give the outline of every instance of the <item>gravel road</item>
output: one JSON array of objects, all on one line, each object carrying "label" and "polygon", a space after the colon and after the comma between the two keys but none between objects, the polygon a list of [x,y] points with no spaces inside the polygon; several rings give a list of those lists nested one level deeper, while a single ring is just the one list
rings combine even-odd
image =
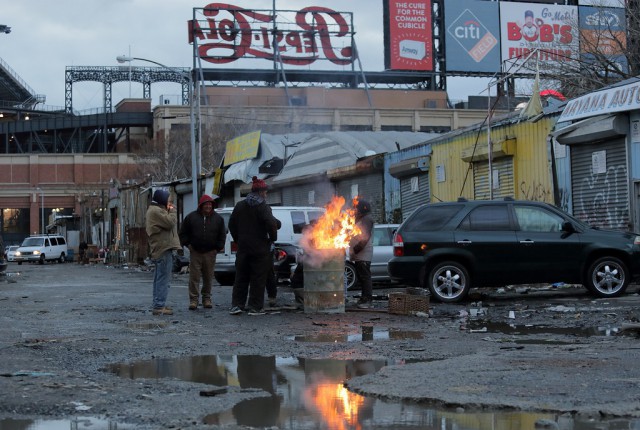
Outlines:
[{"label": "gravel road", "polygon": [[[152,273],[148,268],[69,264],[21,265],[12,262],[0,282],[0,428],[12,428],[7,423],[17,420],[69,419],[80,415],[116,420],[121,428],[149,429],[246,428],[238,425],[207,422],[206,417],[227,412],[241,401],[267,395],[263,390],[242,388],[237,384],[226,384],[219,395],[204,396],[199,393],[212,390],[212,385],[178,378],[126,379],[104,369],[114,365],[162,358],[173,359],[211,355],[295,357],[299,359],[383,360],[385,364],[377,372],[354,376],[345,383],[352,392],[387,401],[405,400],[455,412],[474,410],[543,412],[601,423],[600,429],[619,418],[629,425],[640,425],[640,378],[638,330],[640,297],[634,285],[623,298],[608,300],[590,298],[581,288],[537,286],[475,292],[469,302],[455,305],[432,303],[429,317],[388,314],[386,300],[376,301],[376,309],[366,312],[349,310],[339,314],[317,314],[285,309],[264,316],[228,315],[232,287],[214,286],[214,310],[188,311],[187,275],[174,274],[168,305],[174,308],[174,316],[154,316],[150,313]],[[293,292],[284,286],[279,297],[280,304],[293,305]],[[364,337],[365,332],[405,333],[400,336]],[[384,289],[374,291],[381,298],[391,290]],[[360,341],[348,341],[350,335]]]}]

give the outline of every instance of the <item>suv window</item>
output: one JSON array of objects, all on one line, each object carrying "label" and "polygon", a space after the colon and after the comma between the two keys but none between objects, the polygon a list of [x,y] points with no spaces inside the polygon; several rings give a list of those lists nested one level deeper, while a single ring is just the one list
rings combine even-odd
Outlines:
[{"label": "suv window", "polygon": [[59,237],[57,238],[58,242],[58,245],[65,245],[66,243],[66,241],[64,237]]},{"label": "suv window", "polygon": [[464,205],[451,205],[433,206],[427,205],[423,207],[416,209],[410,218],[406,222],[404,226],[404,230],[415,231],[435,231],[439,230],[454,216],[464,208]]},{"label": "suv window", "polygon": [[51,246],[57,246],[58,244],[58,240],[55,238],[50,238]]},{"label": "suv window", "polygon": [[506,205],[492,205],[490,206],[481,206],[474,209],[469,213],[461,223],[459,227],[460,230],[483,231],[496,231],[513,230],[510,226],[508,209]]},{"label": "suv window", "polygon": [[521,231],[538,232],[549,232],[560,231],[564,220],[559,216],[541,208],[529,206],[515,206],[515,215]]}]

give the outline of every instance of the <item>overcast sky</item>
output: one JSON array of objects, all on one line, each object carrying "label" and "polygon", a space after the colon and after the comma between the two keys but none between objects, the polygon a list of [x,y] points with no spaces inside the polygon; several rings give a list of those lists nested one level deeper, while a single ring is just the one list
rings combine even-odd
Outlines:
[{"label": "overcast sky", "polygon": [[[0,23],[11,27],[11,34],[0,34],[0,57],[35,93],[46,95],[46,105],[63,107],[65,94],[65,66],[117,66],[116,56],[123,54],[150,59],[172,67],[192,67],[192,49],[187,40],[187,22],[193,17],[193,8],[202,8],[213,2],[186,0],[28,0],[24,1],[0,0]],[[353,12],[356,38],[364,71],[382,71],[384,67],[382,0],[276,0],[276,8],[282,10],[297,10],[309,6],[322,6],[343,12]],[[73,84],[73,106],[76,111],[102,107],[103,87],[100,83],[82,82]],[[486,79],[478,78],[461,79],[449,78],[448,83],[450,99],[465,101],[468,95],[481,95],[486,86]],[[119,83],[112,86],[112,99],[115,105],[124,97],[142,97],[142,86],[138,84]],[[180,87],[176,84],[153,84],[152,89],[152,105],[158,104],[160,95],[180,94]],[[228,0],[223,3],[254,9],[272,9],[273,0]],[[237,61],[226,67],[243,68],[252,67]],[[316,61],[310,68],[317,69],[328,68]],[[264,69],[272,68],[272,63],[264,60]],[[133,65],[147,66],[151,64],[138,62]],[[208,63],[203,63],[203,67],[214,67]]]}]

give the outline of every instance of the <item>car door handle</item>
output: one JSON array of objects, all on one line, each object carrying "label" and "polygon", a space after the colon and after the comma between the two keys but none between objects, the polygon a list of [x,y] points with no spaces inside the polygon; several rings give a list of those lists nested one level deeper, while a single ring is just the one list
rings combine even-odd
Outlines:
[{"label": "car door handle", "polygon": [[520,240],[519,243],[527,245],[534,244],[535,242],[535,241],[528,239],[524,240]]},{"label": "car door handle", "polygon": [[457,242],[458,244],[467,245],[472,244],[472,241],[467,239],[463,239],[465,240],[458,240]]}]

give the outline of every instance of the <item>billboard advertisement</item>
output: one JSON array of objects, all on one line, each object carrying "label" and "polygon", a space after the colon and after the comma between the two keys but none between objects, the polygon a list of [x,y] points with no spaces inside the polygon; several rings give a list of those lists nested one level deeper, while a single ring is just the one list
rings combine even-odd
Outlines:
[{"label": "billboard advertisement", "polygon": [[188,22],[189,43],[197,43],[198,56],[203,60],[215,64],[227,64],[243,58],[261,58],[271,60],[279,60],[288,65],[306,66],[322,58],[338,65],[350,65],[354,60],[352,45],[353,30],[352,25],[353,18],[350,12],[339,12],[322,6],[309,6],[296,11],[276,11],[275,16],[271,10],[248,9],[225,3],[210,3],[204,8],[194,8],[194,19]]},{"label": "billboard advertisement", "polygon": [[432,16],[431,0],[396,1],[392,0],[385,0],[384,10],[385,30],[385,69],[392,70],[434,71],[432,29],[433,25]]},{"label": "billboard advertisement", "polygon": [[527,64],[520,68],[517,72],[535,74],[537,63],[541,72],[552,69],[564,62],[576,61],[579,57],[578,6],[506,2],[500,2],[500,16],[502,61],[513,72],[531,55],[530,59]]},{"label": "billboard advertisement", "polygon": [[626,46],[626,23],[625,10],[621,8],[612,8],[580,6],[579,11],[580,33],[580,48],[581,58],[585,63],[594,62],[600,62],[603,60],[596,60],[596,55],[603,56],[609,61],[616,64],[622,72],[627,72],[628,66],[626,56],[624,55]]},{"label": "billboard advertisement", "polygon": [[447,0],[445,4],[445,21],[446,71],[473,72],[485,72],[494,73],[500,71],[500,42],[499,7],[497,2],[491,2],[475,0]]}]

